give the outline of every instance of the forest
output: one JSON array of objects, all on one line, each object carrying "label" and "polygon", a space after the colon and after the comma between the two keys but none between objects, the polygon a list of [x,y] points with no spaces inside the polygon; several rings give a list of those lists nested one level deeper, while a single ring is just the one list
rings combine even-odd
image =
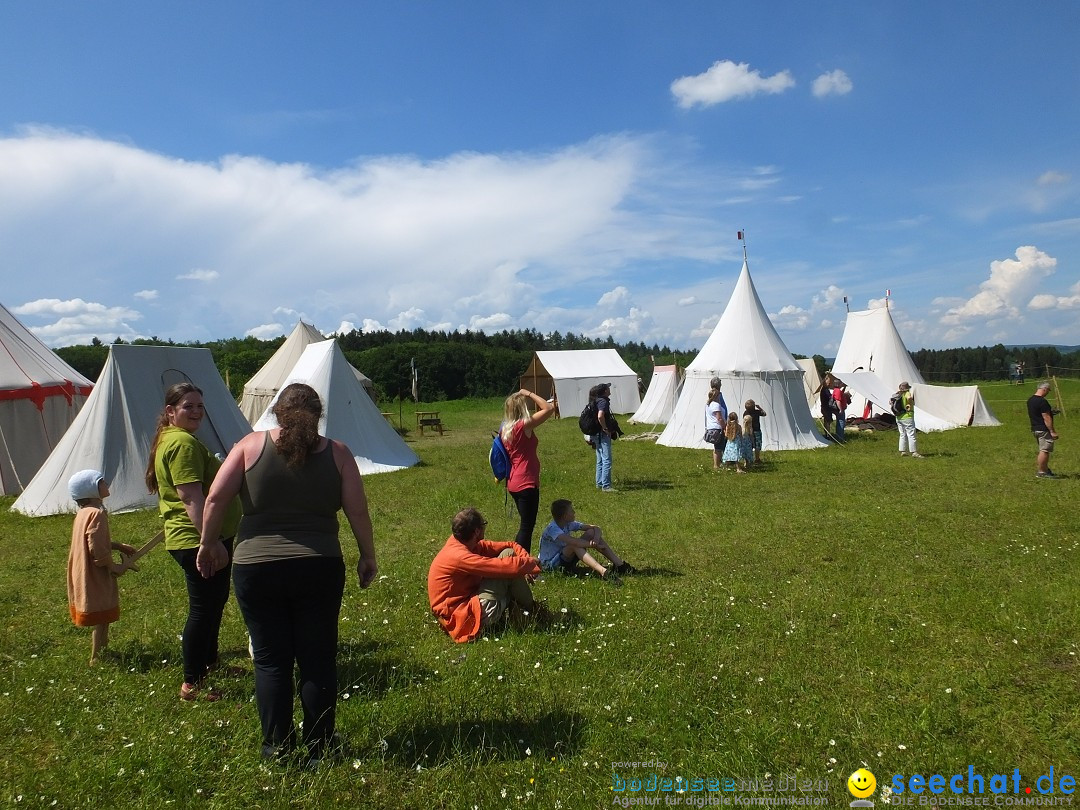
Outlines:
[{"label": "forest", "polygon": [[[411,368],[415,362],[420,400],[430,402],[478,397],[503,396],[517,389],[519,376],[526,370],[534,350],[615,349],[647,387],[653,364],[689,364],[698,349],[677,353],[666,346],[636,342],[618,343],[611,337],[601,339],[556,332],[545,335],[532,329],[506,330],[490,334],[477,331],[435,331],[415,330],[361,332],[356,330],[336,337],[350,363],[373,381],[379,399],[387,401],[411,396]],[[1080,346],[1064,352],[1055,347],[1006,347],[1000,344],[990,347],[920,350],[911,356],[928,383],[954,383],[1009,379],[1018,363],[1023,363],[1029,376],[1080,376]],[[284,342],[284,337],[268,340],[244,336],[205,343],[178,343],[151,338],[132,341],[136,345],[178,345],[208,348],[232,393],[239,398],[246,383]],[[108,345],[95,338],[92,344],[58,348],[57,352],[65,361],[90,379],[96,380],[108,356]],[[813,355],[820,374],[828,367],[826,357]]]}]

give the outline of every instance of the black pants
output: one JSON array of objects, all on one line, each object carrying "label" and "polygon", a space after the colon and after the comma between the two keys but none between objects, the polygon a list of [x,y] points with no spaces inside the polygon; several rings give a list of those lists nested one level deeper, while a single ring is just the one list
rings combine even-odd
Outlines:
[{"label": "black pants", "polygon": [[[209,668],[219,661],[219,635],[224,607],[228,600],[230,589],[230,564],[209,579],[203,578],[196,568],[197,548],[169,551],[184,571],[188,594],[188,613],[182,637],[182,651],[185,683],[199,684],[206,675]],[[231,559],[233,539],[229,538],[224,543]]]},{"label": "black pants", "polygon": [[516,492],[510,492],[518,511],[520,519],[519,527],[515,541],[531,554],[531,547],[532,535],[536,524],[539,506],[540,493],[538,488],[530,488]]},{"label": "black pants", "polygon": [[337,684],[336,661],[339,617],[345,582],[345,567],[342,558],[307,557],[260,563],[235,565],[234,584],[237,599],[251,638],[254,652],[256,701],[262,727],[264,750],[288,748],[296,744],[293,721],[294,665],[299,669],[299,688],[303,717],[303,740],[311,756],[319,756],[334,733]]}]

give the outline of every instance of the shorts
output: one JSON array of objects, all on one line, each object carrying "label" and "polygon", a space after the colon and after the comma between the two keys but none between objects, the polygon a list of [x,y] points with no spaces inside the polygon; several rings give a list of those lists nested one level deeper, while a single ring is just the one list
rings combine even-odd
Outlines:
[{"label": "shorts", "polygon": [[1032,432],[1038,444],[1039,452],[1052,452],[1055,440],[1053,439],[1049,430],[1038,430]]},{"label": "shorts", "polygon": [[571,576],[576,573],[577,564],[577,560],[576,556],[566,559],[561,554],[557,557],[548,561],[540,560],[542,570],[549,572],[559,572]]},{"label": "shorts", "polygon": [[758,430],[753,431],[753,450],[760,452],[762,449],[762,431]]}]

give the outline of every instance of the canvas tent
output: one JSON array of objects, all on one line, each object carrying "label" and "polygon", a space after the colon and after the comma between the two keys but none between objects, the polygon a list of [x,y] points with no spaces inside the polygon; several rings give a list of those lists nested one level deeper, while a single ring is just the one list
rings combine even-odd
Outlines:
[{"label": "canvas tent", "polygon": [[68,479],[82,469],[99,469],[110,483],[109,510],[116,513],[157,506],[157,496],[146,491],[144,476],[150,446],[164,404],[164,391],[175,383],[190,381],[202,390],[207,413],[196,435],[214,453],[227,453],[234,444],[251,430],[225,385],[208,349],[167,346],[112,345],[98,382],[79,415],[12,508],[27,515],[38,516],[77,511],[67,492]]},{"label": "canvas tent", "polygon": [[91,392],[93,383],[64,362],[4,307],[0,304],[0,495],[17,495],[34,476],[75,418]]},{"label": "canvas tent", "polygon": [[657,443],[672,447],[710,448],[703,440],[706,407],[711,377],[721,377],[723,395],[729,408],[741,414],[745,400],[752,399],[766,411],[767,417],[761,420],[764,450],[810,449],[825,446],[811,416],[803,388],[804,371],[788,350],[772,325],[758,297],[745,261],[727,306],[710,336],[696,357],[687,367],[682,391],[671,418]]},{"label": "canvas tent", "polygon": [[[382,415],[357,379],[337,342],[332,339],[309,344],[282,384],[282,388],[293,382],[304,382],[316,390],[322,399],[324,411],[319,431],[327,437],[344,442],[351,449],[361,474],[368,474],[392,471],[415,465],[420,460]],[[266,430],[277,426],[276,420],[268,408],[256,422],[255,430]]]},{"label": "canvas tent", "polygon": [[963,426],[995,426],[1001,424],[989,409],[976,386],[939,386],[926,384],[914,363],[899,334],[888,307],[848,313],[845,330],[833,364],[833,373],[847,384],[852,394],[852,403],[848,410],[849,417],[867,415],[875,409],[883,413],[889,413],[889,399],[902,381],[910,382],[915,396],[915,421],[917,429],[924,432],[945,430]]},{"label": "canvas tent", "polygon": [[560,417],[577,417],[588,402],[590,387],[605,381],[611,385],[611,408],[614,413],[634,413],[641,405],[637,375],[622,359],[614,349],[595,349],[591,350],[536,351],[529,366],[520,379],[520,387],[533,392],[546,399],[557,397]]},{"label": "canvas tent", "polygon": [[633,423],[656,424],[665,424],[669,421],[680,392],[683,376],[680,369],[675,364],[654,366],[653,373],[647,392],[638,409],[632,416],[629,421]]},{"label": "canvas tent", "polygon": [[[240,405],[241,410],[249,423],[254,424],[262,415],[308,345],[327,339],[314,327],[300,320],[285,341],[271,357],[245,385]],[[350,366],[355,376],[370,395],[373,387],[370,379],[354,368]]]},{"label": "canvas tent", "polygon": [[812,358],[797,358],[796,361],[804,371],[803,383],[804,391],[811,414],[815,419],[821,417],[820,398],[815,392],[820,386],[822,381],[816,365]]}]

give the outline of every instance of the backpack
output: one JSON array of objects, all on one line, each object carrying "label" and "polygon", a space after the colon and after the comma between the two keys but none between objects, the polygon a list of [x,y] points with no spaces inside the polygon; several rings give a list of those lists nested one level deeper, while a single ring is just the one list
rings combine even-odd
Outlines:
[{"label": "backpack", "polygon": [[489,453],[489,463],[496,482],[502,482],[506,487],[511,470],[511,461],[507,450],[502,441],[500,432],[493,432],[492,444]]},{"label": "backpack", "polygon": [[893,415],[897,417],[903,416],[906,412],[906,408],[904,403],[902,391],[897,391],[890,399],[890,410]]},{"label": "backpack", "polygon": [[579,429],[582,434],[592,436],[601,433],[601,427],[598,418],[598,414],[595,399],[584,407],[579,418]]}]

